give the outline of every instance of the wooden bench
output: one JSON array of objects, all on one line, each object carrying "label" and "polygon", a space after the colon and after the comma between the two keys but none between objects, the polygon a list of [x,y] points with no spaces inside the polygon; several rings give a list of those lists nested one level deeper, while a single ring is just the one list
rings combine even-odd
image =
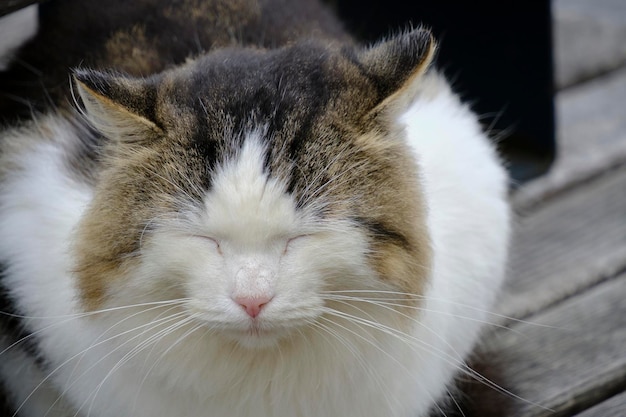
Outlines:
[{"label": "wooden bench", "polygon": [[493,330],[483,348],[478,352],[475,367],[512,394],[494,394],[493,388],[473,386],[466,401],[471,411],[465,414],[478,417],[501,416],[537,417],[541,416],[626,417],[626,45],[626,2],[619,0],[555,0],[553,4],[555,34],[556,78],[559,89],[556,99],[559,156],[550,174],[523,187],[512,197],[518,214],[517,230],[513,245],[509,277],[497,311],[511,319],[499,319],[498,323],[507,327]]}]

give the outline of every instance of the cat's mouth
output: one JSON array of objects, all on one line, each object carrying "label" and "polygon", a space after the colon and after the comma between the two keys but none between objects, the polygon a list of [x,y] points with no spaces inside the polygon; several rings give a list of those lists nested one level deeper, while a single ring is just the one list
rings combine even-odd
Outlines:
[{"label": "cat's mouth", "polygon": [[269,328],[269,327],[263,325],[256,320],[251,320],[250,324],[247,328],[233,329],[229,329],[224,332],[227,337],[234,340],[238,344],[244,347],[252,349],[266,349],[276,346],[286,335],[288,333],[286,329]]},{"label": "cat's mouth", "polygon": [[238,334],[252,337],[256,337],[261,338],[273,333],[272,331],[266,328],[259,323],[255,320],[251,320],[250,326],[246,329],[235,330]]},{"label": "cat's mouth", "polygon": [[311,323],[312,319],[309,315],[296,317],[292,314],[287,314],[288,318],[284,317],[267,317],[262,314],[254,317],[246,316],[233,317],[232,315],[224,315],[218,316],[211,314],[203,314],[199,311],[195,311],[190,313],[195,319],[195,321],[203,324],[206,328],[210,329],[213,335],[220,336],[230,342],[234,342],[238,345],[252,349],[264,349],[274,347],[283,341],[290,338]]}]

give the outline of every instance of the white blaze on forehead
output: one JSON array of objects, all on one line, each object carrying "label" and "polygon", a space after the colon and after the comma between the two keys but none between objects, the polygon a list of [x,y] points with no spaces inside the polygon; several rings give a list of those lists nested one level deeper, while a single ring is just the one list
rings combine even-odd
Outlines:
[{"label": "white blaze on forehead", "polygon": [[286,191],[286,187],[282,180],[269,177],[264,168],[266,149],[262,142],[261,133],[253,132],[246,137],[243,144],[234,156],[224,162],[216,171],[213,178],[213,187],[205,199],[209,229],[232,240],[242,244],[260,243],[290,233],[295,225],[296,217],[294,200]]}]

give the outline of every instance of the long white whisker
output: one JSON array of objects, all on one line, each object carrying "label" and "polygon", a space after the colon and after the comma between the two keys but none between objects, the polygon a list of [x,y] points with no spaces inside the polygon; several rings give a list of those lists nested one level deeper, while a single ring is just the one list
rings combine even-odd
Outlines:
[{"label": "long white whisker", "polygon": [[[96,344],[91,345],[86,349],[72,356],[64,361],[54,369],[48,373],[48,375],[42,379],[26,398],[22,402],[18,407],[14,413],[13,417],[17,416],[19,412],[36,391],[44,384],[57,372],[63,367],[78,357],[84,355],[85,351],[93,348],[128,333],[136,330],[137,328],[135,328],[108,338]],[[144,326],[139,326],[138,328],[140,328]],[[149,323],[148,325],[153,324]]]},{"label": "long white whisker", "polygon": [[86,353],[93,347],[97,346],[99,340],[111,330],[126,321],[138,315],[146,313],[158,308],[167,307],[167,305],[161,305],[147,309],[126,317],[112,325],[103,332],[94,340],[89,348],[83,350],[81,357],[75,365],[73,370],[68,379],[74,379],[74,381],[67,386],[56,401],[52,405],[53,406],[85,375],[101,362],[131,341],[142,336],[147,332],[166,322],[176,319],[186,313],[180,312],[162,319],[161,316],[178,307],[180,303],[176,303],[160,314],[154,319],[147,323],[121,333],[117,334],[108,340],[119,337],[142,328],[145,328],[140,334],[123,343],[102,357],[90,366],[75,378],[73,378],[75,370],[79,366],[80,362]]},{"label": "long white whisker", "polygon": [[[135,408],[136,402],[143,386],[151,372],[170,351],[190,335],[199,329],[205,326],[202,324],[198,324],[186,332],[167,349],[165,350],[147,371],[142,379],[142,380],[137,391],[137,396],[135,397],[135,401],[133,405],[133,411]],[[189,317],[190,321],[195,319],[201,315],[193,315]]]},{"label": "long white whisker", "polygon": [[[322,335],[326,332],[340,342],[352,355],[357,361],[365,373],[369,375],[371,380],[375,381],[379,388],[385,397],[386,402],[391,405],[391,403],[388,392],[373,372],[371,367],[366,363],[363,357],[355,347],[338,332],[327,325],[320,323],[314,323],[313,329],[314,328],[318,334]],[[334,348],[337,353],[339,353],[338,348],[325,337],[323,338]],[[335,324],[331,320],[330,323]]]},{"label": "long white whisker", "polygon": [[79,408],[77,412],[81,410],[89,399],[91,398],[89,409],[87,414],[90,415],[97,396],[101,389],[109,378],[119,369],[139,353],[154,342],[157,342],[167,335],[170,334],[177,329],[189,323],[192,319],[184,312],[173,315],[178,317],[183,316],[183,319],[161,330],[136,346],[124,355],[105,376],[92,393],[88,397]]},{"label": "long white whisker", "polygon": [[[321,177],[330,170],[333,165],[341,158],[345,156],[347,152],[352,150],[349,148],[344,148],[322,169],[319,172],[306,187],[302,193],[303,200],[298,201],[300,206],[306,206],[315,198],[324,192],[329,192],[341,186],[349,181],[350,176],[346,176],[346,173],[357,169],[365,165],[364,161],[357,162],[345,167],[340,171],[334,175],[321,185],[316,184]],[[316,187],[315,191],[312,194],[308,195],[307,194],[312,187]],[[339,178],[343,180],[339,182],[335,182]]]},{"label": "long white whisker", "polygon": [[[385,308],[389,310],[397,312],[403,316],[419,324],[422,324],[416,319],[406,314],[401,313],[392,307],[403,308],[420,311],[433,313],[443,315],[449,317],[459,318],[468,321],[472,321],[507,330],[518,332],[504,325],[495,323],[488,321],[444,311],[442,311],[426,308],[419,306],[415,306],[390,302],[383,298],[376,299],[368,298],[363,298],[347,296],[326,296],[325,299],[346,303],[352,305],[351,303],[366,303]],[[408,301],[405,299],[395,299],[398,301]]]},{"label": "long white whisker", "polygon": [[432,345],[421,340],[413,336],[408,335],[401,331],[388,326],[381,323],[370,320],[332,309],[328,309],[324,312],[331,315],[342,318],[346,320],[354,322],[392,336],[397,337],[406,342],[411,344],[415,343],[424,348],[432,349],[432,352],[436,352],[445,355],[446,358],[442,357],[442,359],[447,360],[451,364],[455,366],[464,365],[460,357],[455,357],[444,352],[441,352]]},{"label": "long white whisker", "polygon": [[[362,335],[351,329],[327,318],[322,315],[320,318],[333,324],[337,326],[359,338],[367,343],[373,347],[386,356],[394,362],[411,378],[419,385],[423,385],[422,381],[418,379],[407,369],[405,365],[401,363],[398,359],[391,355],[379,346],[372,341]],[[431,397],[433,403],[443,414],[443,412],[436,403],[435,399]],[[358,325],[362,325],[362,324],[349,319],[347,320]],[[331,312],[335,312],[332,309]],[[341,318],[341,316],[337,316]]]},{"label": "long white whisker", "polygon": [[[451,344],[436,332],[423,324],[423,323],[413,317],[390,307],[376,303],[371,304],[384,308],[392,313],[397,314],[415,323],[428,331],[444,343],[451,351],[455,353],[462,366],[454,365],[455,367],[460,368],[467,367],[461,356]],[[368,316],[371,320],[367,321],[373,324],[371,325],[375,328],[382,325],[382,324],[375,321],[371,314],[360,308],[344,300],[338,300],[338,302],[356,309],[360,312]],[[449,396],[463,415],[463,413],[460,407],[447,388],[446,389]],[[439,349],[429,346],[430,351],[436,351],[438,355],[442,353]],[[402,337],[407,336],[398,330],[397,331]],[[397,330],[387,326],[383,326],[391,330]],[[398,307],[405,307],[405,306],[397,304]],[[355,302],[352,299],[348,301]],[[444,415],[443,410],[440,409]]]},{"label": "long white whisker", "polygon": [[322,292],[322,295],[344,294],[380,294],[398,295],[405,298],[393,299],[388,299],[383,297],[384,300],[395,301],[422,300],[427,300],[450,304],[456,306],[479,312],[501,319],[517,323],[552,329],[560,329],[557,327],[528,321],[482,309],[468,304],[456,302],[445,298],[433,297],[416,294],[395,291],[375,290],[338,290],[334,291],[326,291]]},{"label": "long white whisker", "polygon": [[[90,348],[83,350],[83,355],[77,361],[68,379],[73,379],[75,380],[68,386],[64,390],[57,399],[51,406],[46,414],[46,416],[51,409],[68,391],[81,378],[109,355],[105,355],[101,359],[91,366],[75,379],[74,378],[74,373],[85,355]],[[165,306],[160,305],[146,310],[143,310],[132,315],[124,318],[112,325],[103,332],[92,342],[92,346],[95,344],[110,331],[124,322],[138,315],[146,313],[158,308],[161,308]],[[153,325],[159,322],[161,320],[157,320],[164,314],[167,314],[169,311],[178,307],[178,303],[175,303],[173,307],[172,306],[157,316],[156,320],[152,320],[148,325]],[[145,333],[148,329],[146,328],[138,337]],[[111,354],[118,349],[116,348],[111,352]],[[138,329],[136,326],[133,331]],[[165,320],[169,318],[168,316]]]},{"label": "long white whisker", "polygon": [[315,175],[307,184],[305,188],[302,192],[302,198],[306,198],[306,200],[301,200],[298,205],[303,205],[309,202],[316,195],[321,191],[321,187],[317,188],[315,193],[314,193],[309,197],[305,197],[312,187],[316,186],[316,182],[321,178],[338,159],[344,155],[347,150],[347,148],[337,153],[337,154],[328,164]]},{"label": "long white whisker", "polygon": [[113,307],[104,309],[94,310],[86,312],[62,315],[44,316],[30,316],[11,313],[0,311],[0,315],[4,315],[10,317],[22,319],[42,320],[53,319],[62,319],[66,318],[71,319],[86,317],[105,313],[123,310],[133,308],[157,305],[168,305],[177,302],[185,302],[189,300],[189,298],[181,298],[177,299],[165,300],[160,301],[140,303]]},{"label": "long white whisker", "polygon": [[[450,343],[446,339],[442,337],[434,330],[426,326],[417,319],[394,309],[388,306],[375,303],[372,304],[386,309],[391,312],[399,315],[417,324],[436,337],[446,345],[450,350],[456,354],[457,358],[446,354],[433,346],[428,344],[427,346],[432,353],[438,355],[442,360],[441,354],[448,356],[455,362],[458,360],[458,363],[448,362],[464,373],[469,375],[478,380],[482,379],[486,379],[476,371],[469,367],[465,362],[462,357]],[[357,309],[373,319],[371,315],[367,313],[363,310],[345,301],[337,301]],[[383,326],[391,330],[396,330],[372,320],[371,322],[373,327]],[[448,391],[450,397],[460,411],[460,409],[456,401]],[[398,330],[396,331],[403,337],[409,337]],[[403,307],[407,306],[397,304],[394,306]],[[356,300],[349,300],[353,302]],[[363,300],[355,299],[359,301]],[[416,338],[411,338],[416,340]]]},{"label": "long white whisker", "polygon": [[[358,324],[364,325],[401,339],[406,342],[411,346],[419,347],[428,348],[427,352],[438,355],[440,359],[452,365],[462,372],[493,389],[514,398],[533,406],[539,407],[545,410],[550,411],[550,409],[539,404],[523,398],[504,388],[495,383],[468,366],[464,361],[460,361],[452,356],[435,348],[431,345],[414,337],[407,335],[400,331],[376,322],[372,322],[368,320],[331,309],[327,309],[326,313],[333,315]],[[412,342],[416,342],[419,346],[415,346]],[[352,331],[346,328],[347,331]]]},{"label": "long white whisker", "polygon": [[[44,317],[30,316],[8,313],[0,311],[0,315],[29,320],[34,320],[64,318],[64,320],[50,324],[42,328],[32,332],[16,341],[12,343],[0,352],[0,356],[24,341],[57,326],[61,326],[73,320],[99,314],[131,308],[146,306],[157,305],[149,309],[136,314],[154,309],[180,302],[185,301],[185,299],[179,299],[177,300],[171,300],[164,302],[155,302],[136,304],[99,310],[83,313]],[[54,373],[63,366],[71,361],[77,356],[85,353],[87,349],[63,363],[36,386],[33,390],[21,404],[15,414],[19,411],[30,398],[49,378]],[[51,405],[53,406],[62,398],[60,397]],[[106,342],[111,339],[108,339],[102,342]],[[64,393],[68,390],[66,389]]]},{"label": "long white whisker", "polygon": [[68,315],[50,316],[44,317],[34,316],[30,316],[8,313],[0,311],[0,315],[27,320],[49,320],[61,318],[65,320],[59,322],[55,322],[35,331],[34,331],[12,343],[0,352],[0,356],[24,341],[57,326],[61,326],[66,323],[73,320],[98,314],[130,308],[140,307],[153,305],[157,305],[157,308],[163,305],[168,305],[177,302],[183,302],[188,299],[178,299],[176,300],[172,300],[160,302],[154,302],[137,304],[111,308],[88,312]]}]

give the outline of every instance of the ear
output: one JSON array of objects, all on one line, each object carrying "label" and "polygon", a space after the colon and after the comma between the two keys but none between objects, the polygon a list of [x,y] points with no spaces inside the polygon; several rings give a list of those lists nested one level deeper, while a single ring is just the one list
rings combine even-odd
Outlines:
[{"label": "ear", "polygon": [[426,72],[432,62],[436,48],[436,43],[430,31],[423,29],[416,29],[409,32],[403,33],[385,41],[378,43],[367,49],[360,51],[358,58],[367,74],[374,82],[382,100],[369,114],[374,117],[382,113],[403,111],[408,106],[415,96],[420,76]]},{"label": "ear", "polygon": [[110,138],[130,142],[135,142],[144,140],[156,133],[162,133],[162,130],[155,121],[156,87],[154,81],[139,79],[87,70],[75,70],[74,75],[74,81],[85,108],[87,117],[94,127]]}]

